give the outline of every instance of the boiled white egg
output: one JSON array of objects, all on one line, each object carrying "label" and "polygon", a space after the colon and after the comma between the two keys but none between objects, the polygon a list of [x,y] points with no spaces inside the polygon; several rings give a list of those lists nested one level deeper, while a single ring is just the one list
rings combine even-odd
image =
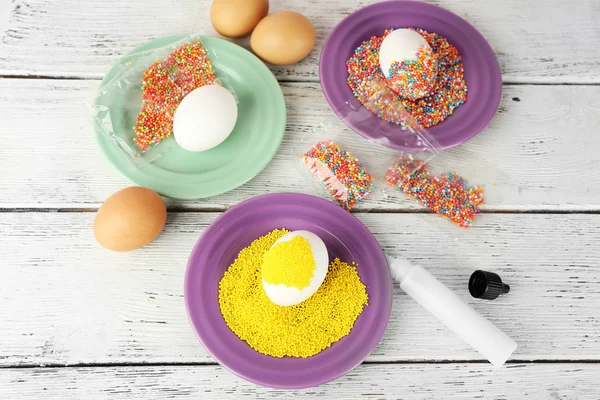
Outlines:
[{"label": "boiled white egg", "polygon": [[426,96],[432,91],[437,78],[438,64],[438,58],[425,38],[416,31],[409,29],[396,29],[389,33],[382,42],[379,49],[379,55],[380,67],[387,81],[389,87],[401,97],[405,98],[416,99]]},{"label": "boiled white egg", "polygon": [[261,270],[263,287],[268,298],[274,303],[280,306],[290,306],[298,304],[306,300],[317,291],[325,279],[328,269],[329,258],[326,246],[316,234],[303,230],[290,232],[282,237],[265,253]]},{"label": "boiled white egg", "polygon": [[410,29],[396,29],[391,32],[385,37],[380,46],[379,53],[380,68],[386,78],[390,78],[390,69],[394,61],[398,63],[407,60],[417,60],[417,51],[423,46],[430,49],[429,43],[418,33]]},{"label": "boiled white egg", "polygon": [[197,88],[185,96],[179,105],[175,113],[173,127],[174,138],[179,145],[186,150],[194,152],[206,151],[217,146],[227,139],[235,127],[238,113],[236,99],[227,89],[217,85],[207,85]]}]

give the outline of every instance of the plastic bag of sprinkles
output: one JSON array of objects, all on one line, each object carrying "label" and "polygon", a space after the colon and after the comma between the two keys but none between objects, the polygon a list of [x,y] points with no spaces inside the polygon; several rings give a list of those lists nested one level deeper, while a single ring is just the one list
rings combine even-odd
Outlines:
[{"label": "plastic bag of sprinkles", "polygon": [[354,132],[341,128],[341,122],[339,127],[328,127],[313,133],[307,133],[301,141],[306,144],[300,149],[298,166],[301,176],[310,177],[325,189],[324,194],[342,207],[349,211],[355,209],[365,212],[371,211],[383,206],[381,202],[385,202],[385,191],[389,190],[381,179],[384,175],[386,170],[398,154],[396,151],[363,139]]},{"label": "plastic bag of sprinkles", "polygon": [[120,149],[137,168],[141,168],[178,146],[173,137],[173,120],[176,109],[183,98],[194,89],[206,85],[220,85],[229,90],[238,100],[229,79],[218,67],[218,54],[209,47],[205,47],[201,35],[190,35],[159,47],[130,53],[121,59],[111,70],[104,80],[95,97],[88,104],[91,109],[93,125],[96,131],[104,136],[113,145]]},{"label": "plastic bag of sprinkles", "polygon": [[405,155],[398,156],[386,171],[383,180],[390,190],[388,194],[390,199],[396,202],[409,200],[413,207],[416,203],[441,217],[432,219],[430,215],[423,215],[427,222],[443,230],[447,229],[451,232],[455,227],[470,228],[480,219],[479,213],[487,207],[493,209],[495,204],[504,203],[507,188],[511,186],[510,177],[507,172],[491,162],[485,154],[476,153],[464,146],[445,151],[429,162],[409,158]]},{"label": "plastic bag of sprinkles", "polygon": [[342,106],[335,110],[349,127],[358,132],[362,132],[363,137],[377,144],[407,153],[412,153],[424,160],[431,159],[440,153],[442,149],[439,143],[431,133],[421,125],[417,121],[406,109],[396,94],[390,90],[385,82],[376,78],[366,81],[362,81],[358,84],[364,93],[362,105],[355,97],[346,100]]},{"label": "plastic bag of sprinkles", "polygon": [[[302,163],[335,200],[343,207],[350,210],[357,206],[361,212],[379,209],[418,208],[424,207],[462,228],[468,228],[474,223],[486,200],[499,203],[503,192],[498,185],[510,184],[507,174],[497,166],[486,160],[485,154],[476,153],[463,147],[441,151],[438,143],[428,130],[420,126],[415,120],[398,108],[398,115],[405,123],[402,146],[409,149],[396,149],[388,142],[381,140],[365,140],[352,131],[332,127],[312,136],[313,145],[301,156]],[[367,110],[354,113],[354,119]],[[365,116],[365,121],[371,118],[373,114]]]},{"label": "plastic bag of sprinkles", "polygon": [[374,190],[374,176],[370,173],[365,165],[349,151],[340,147],[341,146],[332,140],[325,140],[315,143],[301,158],[302,162],[310,172],[324,187],[340,206],[349,211],[353,208]]},{"label": "plastic bag of sprinkles", "polygon": [[354,132],[346,130],[327,131],[314,135],[314,144],[301,157],[302,163],[340,205],[348,210],[360,205],[363,212],[386,207],[385,203],[391,202],[386,193],[389,189],[383,179],[389,166],[399,157],[414,161],[396,172],[406,179],[419,169],[421,164],[425,164],[439,155],[441,148],[436,139],[411,116],[384,83],[373,80],[368,83],[371,87],[370,92],[374,102],[385,104],[393,111],[388,117],[402,123],[394,124],[377,116],[355,100],[350,99],[345,104],[344,109],[336,110],[347,126],[361,133],[362,137]]}]

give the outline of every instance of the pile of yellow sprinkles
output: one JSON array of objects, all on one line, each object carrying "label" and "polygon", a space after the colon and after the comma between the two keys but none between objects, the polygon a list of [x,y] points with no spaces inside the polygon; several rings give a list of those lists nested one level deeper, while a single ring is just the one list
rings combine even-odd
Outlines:
[{"label": "pile of yellow sprinkles", "polygon": [[239,253],[238,257],[225,273],[219,284],[219,302],[221,311],[227,325],[239,338],[245,341],[254,349],[263,354],[276,357],[297,357],[306,358],[317,354],[345,336],[349,334],[356,320],[368,303],[368,297],[365,286],[361,281],[355,267],[336,258],[330,265],[325,281],[313,296],[298,305],[286,307],[279,306],[271,302],[264,291],[262,284],[261,269],[264,255],[276,241],[289,231],[282,229],[277,229],[257,239]]}]

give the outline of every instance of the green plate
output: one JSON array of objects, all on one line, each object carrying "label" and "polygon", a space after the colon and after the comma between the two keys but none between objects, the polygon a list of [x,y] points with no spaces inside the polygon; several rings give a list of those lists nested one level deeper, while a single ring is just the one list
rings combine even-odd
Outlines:
[{"label": "green plate", "polygon": [[[264,169],[276,154],[284,135],[286,123],[286,113],[284,97],[278,82],[264,63],[246,49],[227,41],[212,37],[203,37],[202,41],[206,48],[216,52],[219,56],[211,61],[220,76],[226,76],[238,99],[238,118],[236,126],[226,141],[213,149],[203,152],[189,152],[176,145],[161,157],[142,168],[137,167],[114,142],[96,130],[96,137],[102,151],[108,160],[125,178],[138,185],[149,188],[167,197],[188,200],[210,197],[227,192],[249,181]],[[151,41],[133,50],[130,54],[153,49],[181,40],[185,36],[172,36]],[[136,113],[129,113],[124,117],[112,122],[122,124],[124,129],[135,126]],[[119,71],[117,62],[102,80],[102,86],[115,77]],[[114,101],[117,105],[122,99],[115,97]]]}]

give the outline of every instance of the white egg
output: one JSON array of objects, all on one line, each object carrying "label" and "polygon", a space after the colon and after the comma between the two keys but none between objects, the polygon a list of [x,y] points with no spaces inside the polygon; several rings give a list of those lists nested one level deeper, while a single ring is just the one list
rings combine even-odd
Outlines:
[{"label": "white egg", "polygon": [[263,288],[269,299],[279,306],[289,306],[301,303],[313,295],[319,288],[323,282],[328,271],[329,258],[326,246],[320,238],[314,233],[307,231],[293,231],[283,236],[272,246],[270,251],[275,248],[278,244],[292,240],[295,237],[299,236],[307,240],[313,255],[315,263],[315,270],[308,286],[301,289],[283,284],[271,284],[262,279]]},{"label": "white egg", "polygon": [[216,85],[207,85],[198,88],[186,95],[179,105],[175,113],[173,131],[176,142],[186,150],[196,152],[205,151],[217,146],[227,139],[235,127],[238,113],[236,99],[227,89]]},{"label": "white egg", "polygon": [[424,46],[429,49],[430,46],[423,36],[413,30],[407,29],[396,29],[388,34],[381,43],[379,51],[380,68],[386,78],[390,78],[390,68],[394,62],[400,63],[405,60],[417,60],[417,53],[420,47]]}]

